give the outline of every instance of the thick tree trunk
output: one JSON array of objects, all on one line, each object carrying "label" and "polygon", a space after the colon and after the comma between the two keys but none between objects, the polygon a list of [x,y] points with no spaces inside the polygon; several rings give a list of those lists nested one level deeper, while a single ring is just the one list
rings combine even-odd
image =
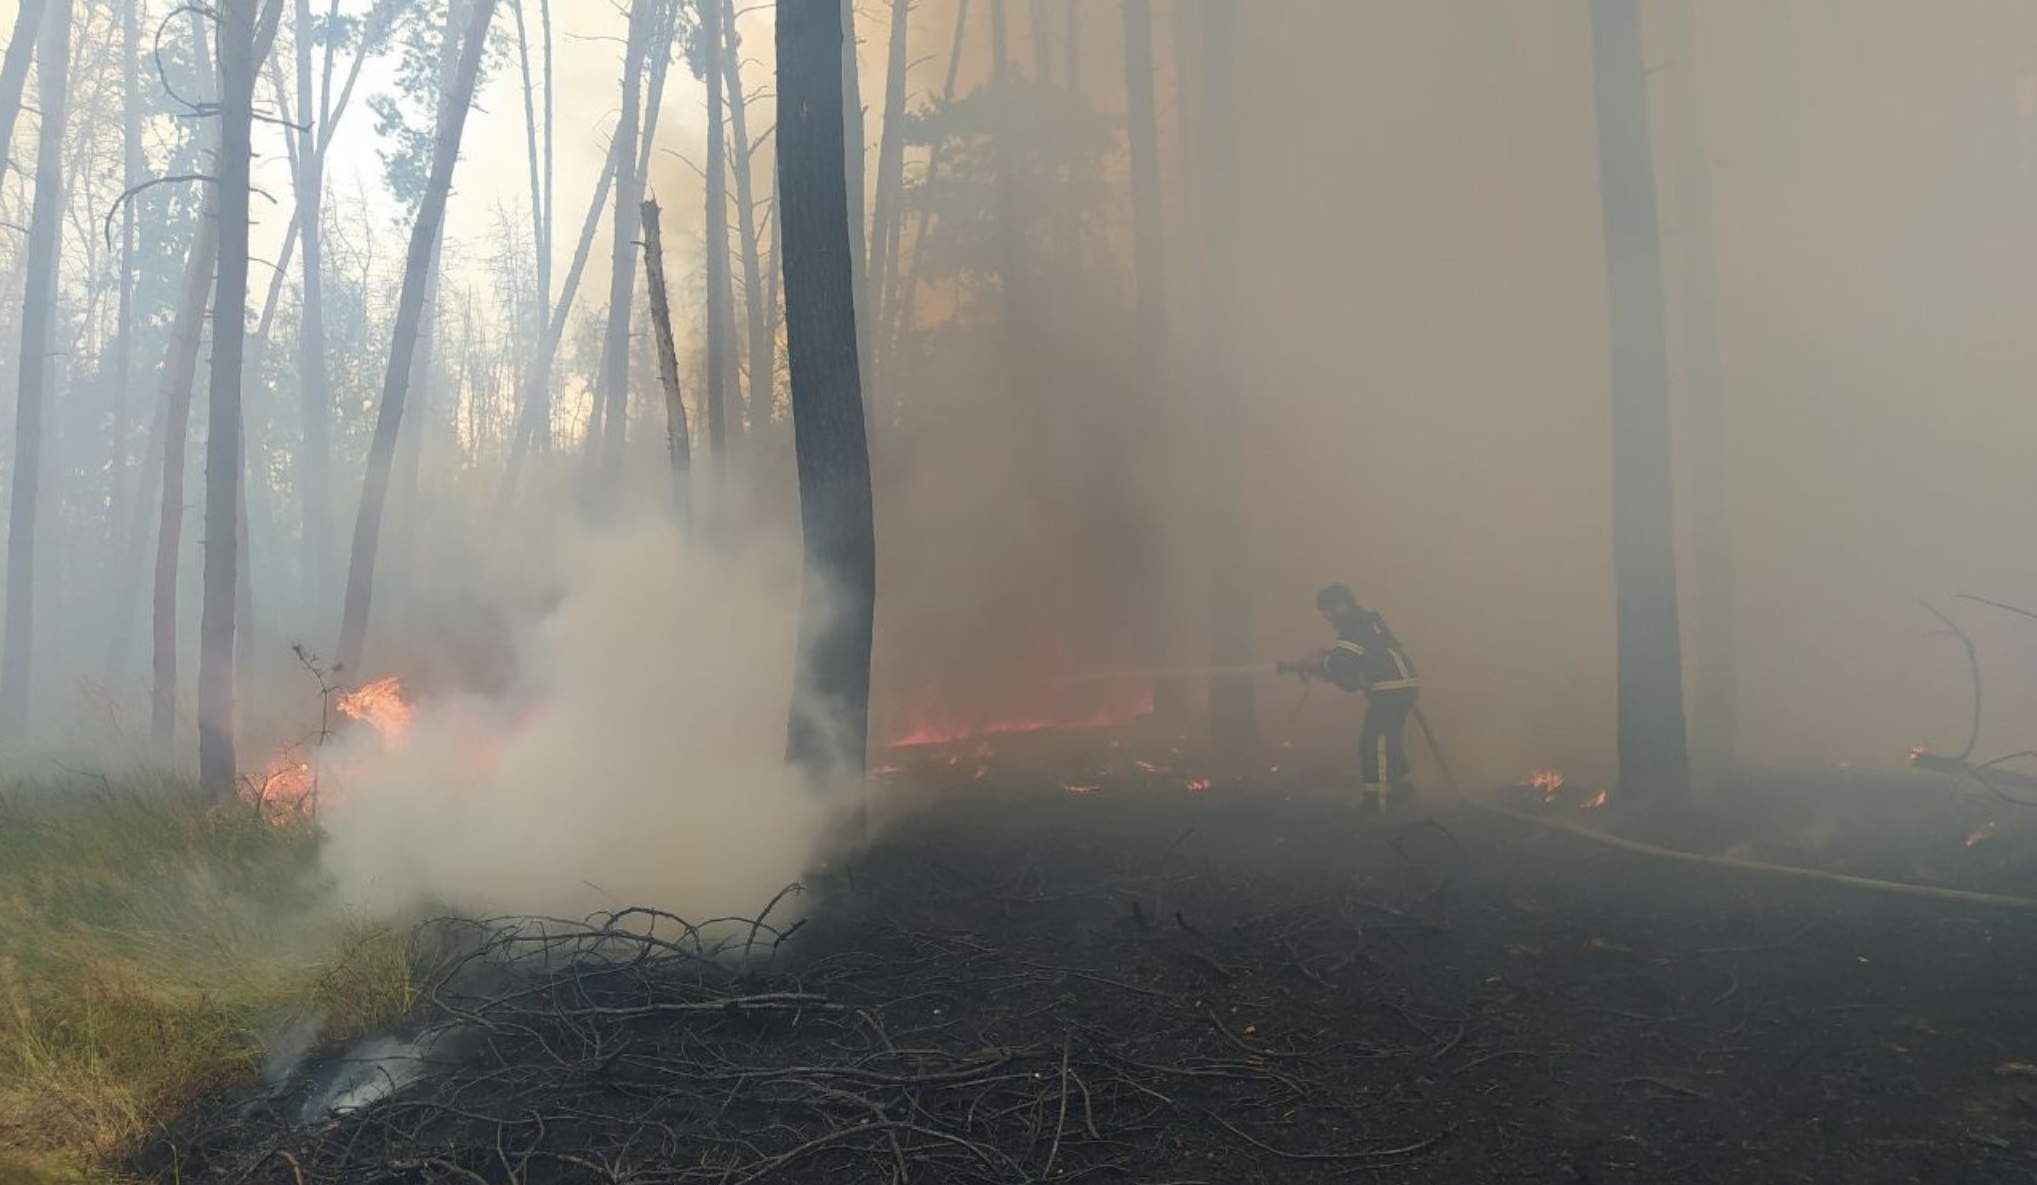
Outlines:
[{"label": "thick tree trunk", "polygon": [[[672,473],[675,520],[684,526],[691,522],[690,469],[691,441],[682,391],[663,263],[660,211],[656,201],[646,201],[641,205],[649,311],[657,352],[668,423],[668,450]],[[718,5],[719,0],[708,0],[709,5]]]},{"label": "thick tree trunk", "polygon": [[861,777],[866,767],[876,571],[870,459],[858,365],[853,260],[845,160],[844,84],[840,74],[845,33],[839,0],[778,0],[776,40],[780,120],[778,131],[789,364],[806,570],[802,600],[797,686],[789,734],[789,757],[817,781],[836,776]]},{"label": "thick tree trunk", "polygon": [[0,738],[17,739],[26,733],[30,705],[36,534],[44,411],[47,402],[63,216],[66,204],[63,162],[67,126],[72,0],[56,0],[40,30],[38,96],[41,111],[34,193],[31,209],[23,301],[8,546],[7,600],[0,646]]},{"label": "thick tree trunk", "polygon": [[[859,386],[866,401],[873,397],[869,366],[872,355],[870,333],[868,236],[866,202],[866,128],[860,88],[860,63],[856,37],[855,0],[840,0],[843,37],[841,44],[842,109],[844,113],[844,162],[851,250],[852,290],[858,335]],[[866,430],[874,430],[880,425],[874,418],[866,421]]]},{"label": "thick tree trunk", "polygon": [[632,0],[624,61],[621,119],[615,134],[617,156],[608,316],[596,401],[599,429],[588,442],[588,493],[593,500],[604,500],[618,483],[624,454],[629,378],[629,335],[634,287],[634,245],[638,232],[639,205],[642,199],[638,160],[644,65],[655,17],[653,0]]},{"label": "thick tree trunk", "polygon": [[749,355],[749,374],[747,390],[747,426],[754,439],[768,423],[775,396],[776,326],[767,298],[762,251],[759,240],[752,165],[755,149],[748,132],[746,101],[741,78],[739,43],[734,30],[734,0],[723,0],[723,64],[729,104],[730,124],[734,139],[736,198],[744,275],[745,312]]},{"label": "thick tree trunk", "polygon": [[[1122,0],[1127,91],[1127,132],[1130,162],[1135,298],[1134,349],[1139,401],[1148,424],[1159,421],[1166,368],[1164,238],[1150,0]],[[1185,705],[1186,691],[1179,676],[1156,677],[1152,700],[1156,714],[1167,720],[1178,719]],[[1145,623],[1150,633],[1145,643],[1148,661],[1154,669],[1168,669],[1169,622],[1163,612],[1148,612]],[[1166,605],[1167,598],[1159,594],[1167,579],[1155,555],[1147,563],[1147,575],[1156,593],[1150,605]]]},{"label": "thick tree trunk", "polygon": [[38,35],[48,4],[47,0],[18,0],[13,28],[4,58],[0,58],[0,176],[11,166],[11,148],[13,132],[21,107],[30,65],[35,55]]},{"label": "thick tree trunk", "polygon": [[864,370],[879,374],[884,360],[882,334],[875,331],[890,323],[889,309],[898,279],[902,213],[906,86],[910,0],[892,0],[882,122],[879,145],[873,220],[872,298],[868,307],[869,324],[860,341],[872,351]]},{"label": "thick tree trunk", "polygon": [[433,246],[439,239],[465,124],[480,71],[489,25],[497,0],[473,0],[453,87],[441,109],[430,175],[409,243],[389,362],[369,452],[361,502],[354,532],[337,660],[346,671],[358,672],[364,649],[373,588],[377,545],[423,313],[424,292]]},{"label": "thick tree trunk", "polygon": [[1203,246],[1200,281],[1206,419],[1204,480],[1208,533],[1210,662],[1224,672],[1210,678],[1209,737],[1213,755],[1233,767],[1253,760],[1258,749],[1255,691],[1251,675],[1238,673],[1253,661],[1250,622],[1250,564],[1244,502],[1242,421],[1232,327],[1236,284],[1236,226],[1240,205],[1232,162],[1235,128],[1232,50],[1233,0],[1202,0],[1200,188],[1203,200],[1199,224]]},{"label": "thick tree trunk", "polygon": [[705,262],[707,327],[706,424],[713,482],[724,481],[718,467],[726,449],[728,406],[734,384],[733,302],[730,248],[728,238],[727,155],[723,97],[724,81],[721,69],[723,0],[700,0],[701,40],[704,54],[708,108],[708,134],[705,194]]},{"label": "thick tree trunk", "polygon": [[1648,113],[1647,75],[1638,0],[1592,0],[1590,10],[1610,333],[1613,443],[1614,553],[1617,607],[1619,788],[1623,795],[1678,797],[1687,790],[1689,773],[1683,699],[1677,591],[1672,473],[1672,438],[1657,200]]},{"label": "thick tree trunk", "polygon": [[1669,24],[1675,88],[1671,104],[1674,182],[1680,214],[1677,239],[1682,285],[1682,385],[1687,459],[1691,467],[1692,621],[1694,652],[1690,738],[1696,771],[1713,784],[1729,777],[1737,763],[1737,668],[1734,560],[1727,472],[1728,428],[1721,388],[1715,223],[1691,0],[1676,0],[1662,9]]},{"label": "thick tree trunk", "polygon": [[198,687],[199,772],[201,785],[216,794],[232,794],[235,784],[234,718],[234,654],[237,599],[237,556],[245,517],[242,498],[241,387],[245,346],[249,257],[253,103],[257,72],[254,54],[257,0],[224,0],[216,17],[220,90],[219,217],[219,256],[215,294],[207,448],[204,555]]}]

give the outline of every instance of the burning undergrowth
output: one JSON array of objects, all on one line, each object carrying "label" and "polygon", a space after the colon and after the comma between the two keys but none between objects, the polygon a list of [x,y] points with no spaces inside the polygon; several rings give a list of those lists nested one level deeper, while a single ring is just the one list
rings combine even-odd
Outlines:
[{"label": "burning undergrowth", "polygon": [[385,914],[440,906],[473,916],[498,913],[578,916],[635,901],[706,915],[737,912],[800,876],[829,819],[830,806],[783,761],[798,606],[797,552],[761,543],[736,553],[690,547],[665,527],[652,527],[582,543],[560,558],[560,572],[570,573],[553,610],[515,640],[516,683],[498,694],[445,694],[400,710],[385,702],[321,752],[323,862],[343,901]]}]

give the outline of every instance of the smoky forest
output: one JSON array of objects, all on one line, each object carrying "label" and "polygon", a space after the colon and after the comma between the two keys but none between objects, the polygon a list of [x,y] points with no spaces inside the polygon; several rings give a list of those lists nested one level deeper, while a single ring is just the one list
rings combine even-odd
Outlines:
[{"label": "smoky forest", "polygon": [[2037,1162],[2037,549],[2021,544],[2037,472],[2037,3],[1977,0],[0,0],[0,705],[0,1185],[614,1185],[2030,1182]]}]

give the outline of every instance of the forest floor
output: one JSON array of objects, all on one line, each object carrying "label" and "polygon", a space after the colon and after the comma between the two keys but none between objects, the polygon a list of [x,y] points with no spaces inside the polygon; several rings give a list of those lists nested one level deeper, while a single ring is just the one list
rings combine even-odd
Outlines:
[{"label": "forest floor", "polygon": [[[1326,771],[1292,770],[1215,787],[1130,743],[1094,734],[914,753],[887,772],[902,808],[868,849],[839,860],[761,922],[692,925],[640,912],[588,926],[443,926],[434,949],[457,962],[412,1027],[374,1046],[329,1051],[271,1087],[220,1097],[173,1127],[133,1167],[164,1180],[254,1182],[1019,1182],[2029,1182],[2037,1170],[2037,912],[1933,901],[1653,859],[1437,797],[1387,820],[1359,820]],[[1929,779],[1778,776],[1719,802],[1691,837],[1709,851],[2013,893],[2037,890],[2037,827]],[[1613,828],[1621,821],[1568,788],[1547,799],[1523,786],[1488,800]]]}]

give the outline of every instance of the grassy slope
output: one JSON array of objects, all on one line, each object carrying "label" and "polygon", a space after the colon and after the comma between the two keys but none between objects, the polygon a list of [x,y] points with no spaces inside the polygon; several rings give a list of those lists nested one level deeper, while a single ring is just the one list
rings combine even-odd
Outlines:
[{"label": "grassy slope", "polygon": [[240,804],[208,805],[171,786],[116,788],[75,786],[15,791],[0,799],[0,1183],[113,1180],[110,1164],[152,1128],[202,1093],[261,1072],[266,1034],[315,1028],[332,1039],[387,1025],[413,1001],[404,935],[336,914],[322,905],[315,881],[316,835],[309,826],[270,827]]}]

